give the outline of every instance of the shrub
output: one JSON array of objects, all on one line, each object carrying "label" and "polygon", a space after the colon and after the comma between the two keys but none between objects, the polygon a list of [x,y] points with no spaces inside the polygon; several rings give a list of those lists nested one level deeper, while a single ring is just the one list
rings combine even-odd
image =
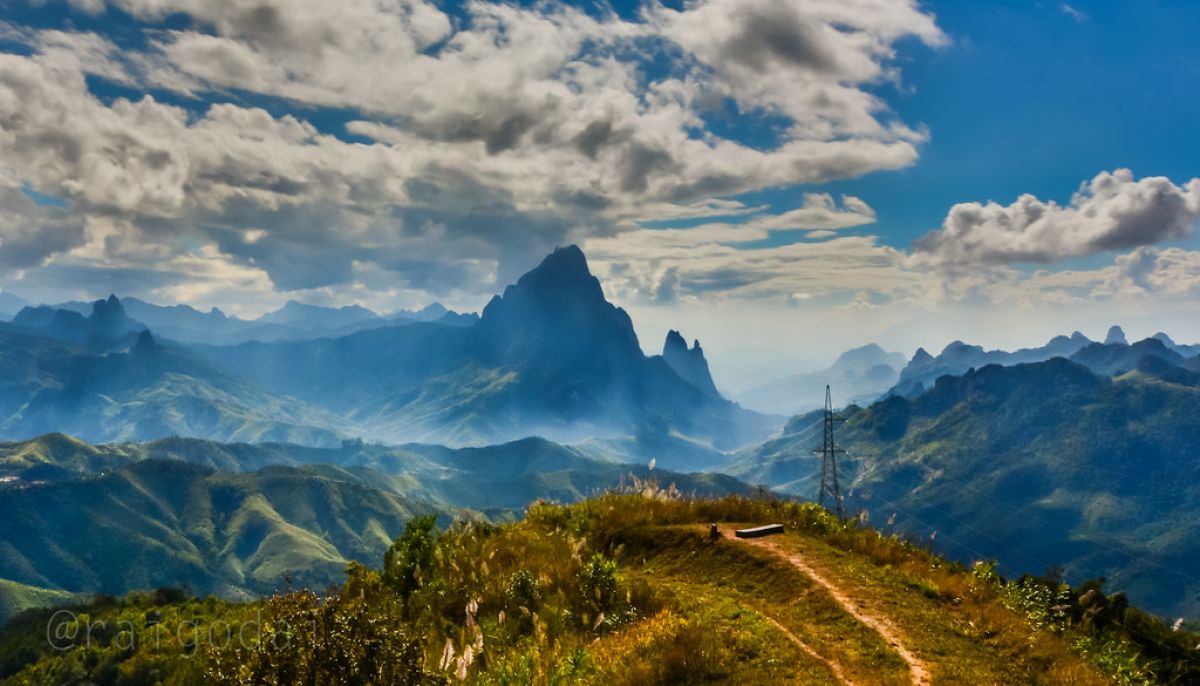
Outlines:
[{"label": "shrub", "polygon": [[394,542],[385,555],[383,574],[384,581],[397,592],[404,601],[425,582],[424,575],[432,569],[436,542],[435,528],[436,518],[433,514],[411,519],[406,525],[404,533]]},{"label": "shrub", "polygon": [[583,597],[585,607],[597,613],[609,612],[614,609],[618,598],[618,590],[617,567],[616,562],[599,554],[595,554],[584,567],[580,574],[579,583],[579,590]]}]

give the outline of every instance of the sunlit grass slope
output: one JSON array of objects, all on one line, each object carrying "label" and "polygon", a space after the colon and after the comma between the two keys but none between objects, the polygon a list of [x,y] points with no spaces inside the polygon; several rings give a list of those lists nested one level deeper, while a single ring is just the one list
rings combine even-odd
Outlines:
[{"label": "sunlit grass slope", "polygon": [[[324,594],[293,592],[246,604],[142,594],[77,608],[112,627],[127,618],[138,648],[122,650],[114,633],[83,650],[56,652],[43,645],[49,611],[23,613],[0,636],[0,673],[12,684],[98,683],[239,684],[345,683],[612,684],[724,683],[735,684],[1028,684],[1197,683],[1196,635],[1173,631],[1093,588],[1073,589],[1049,579],[1001,580],[986,562],[969,569],[852,522],[840,521],[814,506],[763,499],[684,500],[647,487],[639,493],[605,496],[569,506],[536,504],[522,522],[500,526],[466,524],[438,533],[429,518],[413,520],[376,570],[351,564],[347,583]],[[157,627],[195,621],[200,627],[257,625],[250,643],[210,641],[202,629],[181,642],[168,634],[153,648],[147,612],[157,612]],[[783,522],[786,534],[747,543],[730,536],[733,525]],[[707,534],[709,522],[719,522],[725,535],[713,542]]]}]

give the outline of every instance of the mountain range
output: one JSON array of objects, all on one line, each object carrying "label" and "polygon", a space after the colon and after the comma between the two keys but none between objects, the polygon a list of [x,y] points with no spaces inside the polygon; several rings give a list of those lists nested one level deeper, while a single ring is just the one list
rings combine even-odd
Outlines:
[{"label": "mountain range", "polygon": [[352,440],[328,449],[282,444],[231,444],[176,437],[153,442],[92,445],[59,433],[0,445],[0,517],[6,524],[0,555],[0,606],[16,610],[38,602],[66,599],[80,593],[123,593],[132,589],[185,585],[194,592],[243,599],[276,590],[287,579],[302,587],[320,588],[341,578],[348,560],[371,561],[381,556],[409,518],[435,512],[444,519],[512,520],[538,498],[572,502],[641,478],[702,496],[750,492],[750,487],[725,475],[679,474],[611,461],[610,457],[533,438],[509,444],[457,450],[431,445],[379,446]]},{"label": "mountain range", "polygon": [[670,336],[663,355],[645,356],[626,312],[608,302],[578,246],[561,247],[487,304],[478,322],[468,328],[425,323],[360,332],[343,338],[196,348],[216,366],[280,394],[290,395],[337,412],[363,428],[369,438],[391,442],[430,441],[452,445],[482,445],[538,434],[563,443],[593,437],[681,436],[723,450],[763,439],[782,424],[782,420],[743,409],[716,393],[699,345],[677,356]]},{"label": "mountain range", "polygon": [[127,314],[121,301],[114,295],[91,304],[86,315],[77,311],[45,306],[25,307],[16,315],[6,329],[84,346],[103,351],[122,348],[129,343],[131,337],[146,329],[145,325],[130,318]]},{"label": "mountain range", "polygon": [[1134,344],[1131,348],[1121,327],[1113,325],[1102,342],[1093,341],[1078,331],[1069,336],[1061,335],[1053,338],[1041,347],[1025,348],[1014,351],[986,350],[982,347],[955,341],[947,345],[939,355],[932,356],[922,348],[918,349],[907,365],[900,371],[899,378],[890,392],[913,398],[932,386],[936,379],[944,375],[956,376],[989,364],[1010,365],[1043,361],[1058,357],[1074,359],[1103,373],[1132,369],[1140,358],[1148,354],[1175,360],[1200,355],[1200,345],[1183,345],[1175,343],[1167,334],[1160,332],[1149,338]]},{"label": "mountain range", "polygon": [[277,441],[330,446],[349,436],[393,443],[420,441],[456,446],[494,444],[537,434],[563,443],[597,439],[628,447],[631,460],[653,457],[641,445],[674,442],[664,466],[694,468],[671,456],[703,455],[760,441],[781,425],[783,419],[754,413],[724,399],[716,389],[698,341],[690,350],[676,331],[669,336],[662,355],[644,356],[627,313],[607,302],[581,251],[572,245],[558,250],[489,303],[478,320],[434,307],[393,317],[386,325],[366,308],[321,309],[292,303],[260,319],[256,325],[335,331],[371,324],[349,335],[227,345],[183,344],[152,333],[143,319],[166,324],[168,330],[234,321],[217,311],[201,314],[189,308],[160,308],[113,296],[92,303],[87,317],[71,308],[24,308],[12,323],[0,325],[0,362],[8,361],[0,391],[0,438],[21,439],[59,430],[92,441],[150,440],[175,435],[230,441]]},{"label": "mountain range", "polygon": [[[475,313],[460,314],[435,303],[420,310],[400,310],[383,316],[361,306],[329,307],[290,301],[278,309],[248,321],[229,315],[216,308],[203,312],[183,304],[168,306],[155,305],[134,297],[119,298],[111,294],[106,300],[92,302],[72,301],[54,305],[24,306],[11,318],[14,324],[39,328],[56,338],[77,343],[81,328],[78,317],[94,317],[99,303],[104,303],[111,309],[117,307],[130,321],[125,328],[134,332],[149,328],[162,338],[185,344],[233,344],[253,340],[272,341],[344,336],[357,331],[421,322],[435,322],[455,326],[469,326],[479,318]],[[45,330],[45,325],[56,317],[63,320],[58,327]]]},{"label": "mountain range", "polygon": [[126,352],[98,352],[89,347],[36,336],[12,327],[0,328],[0,437],[25,438],[59,430],[94,441],[120,441],[179,435],[230,440],[282,440],[322,445],[336,444],[353,426],[329,411],[264,390],[252,382],[226,374],[184,348],[159,344],[147,330],[135,336]]},{"label": "mountain range", "polygon": [[[1132,600],[1159,612],[1179,617],[1200,615],[1200,466],[1194,452],[1200,438],[1200,375],[1160,354],[1166,348],[1147,346],[1132,370],[1110,361],[1139,346],[1095,343],[1077,352],[1078,361],[1059,358],[1010,366],[988,365],[959,376],[941,376],[928,391],[910,398],[896,394],[864,408],[848,406],[836,437],[847,453],[838,463],[849,509],[868,511],[871,520],[931,541],[960,560],[997,559],[1008,574],[1041,573],[1050,567],[1062,567],[1071,579],[1106,577],[1110,588],[1127,592]],[[794,417],[782,436],[740,454],[725,471],[742,479],[805,497],[816,493],[821,461],[811,451],[821,444],[822,412]]]},{"label": "mountain range", "polygon": [[738,402],[750,408],[763,412],[792,414],[820,407],[823,403],[823,390],[826,385],[837,387],[840,394],[853,402],[868,403],[884,394],[898,382],[900,370],[905,367],[906,360],[901,353],[888,352],[878,345],[872,343],[843,352],[828,369],[820,371],[786,376],[738,395]]},{"label": "mountain range", "polygon": [[[92,538],[120,537],[123,554],[165,570],[136,583],[178,583],[233,594],[261,594],[279,569],[312,568],[327,580],[344,561],[372,555],[400,522],[417,511],[508,520],[540,496],[568,501],[651,475],[701,493],[745,492],[748,482],[804,498],[815,492],[821,411],[782,416],[759,413],[726,399],[715,384],[701,344],[671,329],[659,354],[645,355],[628,314],[607,300],[581,249],[560,248],[490,301],[477,319],[432,308],[390,321],[358,306],[334,311],[289,304],[254,325],[309,332],[295,339],[200,344],[163,337],[143,320],[185,328],[233,318],[109,298],[76,309],[28,307],[0,328],[0,438],[16,441],[0,446],[0,501],[11,503],[7,521],[22,523],[0,575],[10,582],[9,605],[116,587],[97,576],[87,584],[66,585],[55,570],[97,558],[102,576],[121,563],[87,547]],[[1200,437],[1200,348],[1176,343],[1163,333],[1131,344],[1116,326],[1098,343],[1078,333],[1010,353],[954,342],[935,357],[919,349],[910,362],[873,344],[845,352],[823,373],[787,376],[761,391],[760,407],[813,407],[827,384],[852,401],[837,437],[849,452],[841,464],[848,503],[894,530],[929,539],[961,560],[994,556],[1013,575],[1061,565],[1075,579],[1098,575],[1160,613],[1200,614],[1199,550],[1189,542],[1200,522],[1192,448]],[[260,555],[230,523],[239,518],[263,524],[285,546]],[[318,489],[294,509],[265,495],[268,481],[300,490],[308,480]],[[186,507],[228,493],[244,493],[196,519],[207,537],[195,538]],[[354,537],[301,513],[355,508],[360,500],[370,505],[338,519]],[[115,504],[128,522],[107,523],[89,502]],[[101,529],[71,528],[57,514],[98,522]],[[170,542],[163,550],[145,548],[156,535]]]}]

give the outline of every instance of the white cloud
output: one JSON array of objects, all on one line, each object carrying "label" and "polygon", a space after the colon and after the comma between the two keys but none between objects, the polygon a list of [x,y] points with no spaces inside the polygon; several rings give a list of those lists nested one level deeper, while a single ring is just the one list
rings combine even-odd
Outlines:
[{"label": "white cloud", "polygon": [[922,237],[913,244],[913,258],[916,265],[956,269],[1023,263],[1047,263],[1067,258],[1152,244],[1188,235],[1200,215],[1200,178],[1179,186],[1164,177],[1146,177],[1136,181],[1128,169],[1119,169],[1113,172],[1102,172],[1078,190],[1066,206],[1025,194],[1008,207],[994,203],[961,203],[951,208],[941,228]]},{"label": "white cloud", "polygon": [[872,209],[856,197],[843,197],[840,207],[829,194],[806,194],[802,206],[779,214],[760,213],[740,223],[709,223],[687,228],[641,229],[586,241],[583,247],[611,295],[625,301],[667,302],[702,299],[771,299],[795,303],[820,300],[826,304],[830,298],[871,289],[894,297],[907,297],[923,277],[905,268],[905,254],[879,243],[875,236],[849,236],[811,242],[788,242],[774,247],[750,247],[746,244],[769,240],[775,231],[814,228],[821,238],[836,236],[836,230],[871,223],[875,216]]},{"label": "white cloud", "polygon": [[83,243],[85,239],[85,226],[81,219],[64,209],[47,206],[39,206],[12,180],[0,176],[0,207],[5,208],[0,214],[0,266],[8,270],[23,270],[42,266],[52,255],[68,250]]},{"label": "white cloud", "polygon": [[[912,164],[925,134],[897,120],[866,86],[894,78],[894,43],[908,36],[938,46],[945,38],[914,0],[871,0],[810,2],[707,0],[676,10],[648,3],[635,21],[550,3],[524,7],[476,0],[455,20],[425,0],[229,0],[114,0],[113,4],[144,22],[145,49],[120,48],[99,34],[0,25],[4,37],[28,45],[32,55],[0,54],[0,173],[69,202],[73,225],[84,227],[83,238],[42,244],[50,251],[39,258],[82,269],[148,269],[205,251],[208,259],[266,274],[276,290],[336,288],[358,293],[365,277],[382,292],[479,293],[513,277],[554,244],[615,236],[646,220],[736,216],[760,212],[728,197],[752,189],[818,183]],[[831,231],[874,221],[870,208],[857,199],[813,195],[795,212],[756,218],[742,235],[789,228]],[[750,146],[708,126],[714,108],[761,114],[782,124],[770,144]],[[99,76],[134,91],[171,91],[200,108],[186,109],[167,97],[101,100],[89,91],[87,76]],[[369,138],[370,144],[344,142],[306,122],[315,106],[353,112],[345,132]],[[281,115],[236,103],[238,91],[285,99]],[[193,27],[163,30],[157,22],[178,12],[191,16]],[[80,5],[92,13],[102,9],[90,0]]]},{"label": "white cloud", "polygon": [[1104,271],[1105,280],[1098,290],[1116,295],[1126,295],[1135,297],[1162,296],[1173,298],[1200,297],[1200,251],[1171,248],[1142,247],[1116,258],[1114,266]]},{"label": "white cloud", "polygon": [[[675,9],[648,3],[635,21],[558,5],[515,6],[476,0],[455,20],[423,0],[354,0],[333,4],[311,0],[117,0],[116,5],[147,22],[145,51],[121,49],[100,35],[0,25],[0,36],[29,45],[30,55],[0,54],[0,236],[0,261],[37,283],[31,272],[94,280],[139,275],[157,296],[218,305],[222,298],[265,306],[279,302],[282,291],[363,302],[383,311],[424,298],[470,303],[512,278],[556,244],[581,241],[612,294],[628,302],[775,300],[798,308],[959,301],[1027,303],[1197,295],[1194,253],[1147,246],[1186,235],[1200,213],[1200,179],[1179,185],[1160,177],[1135,178],[1126,170],[1099,174],[1064,205],[1025,195],[1012,204],[964,203],[951,208],[941,228],[917,241],[911,255],[850,229],[875,223],[875,211],[859,198],[809,192],[795,209],[774,213],[730,198],[742,192],[823,182],[912,164],[926,135],[918,123],[896,119],[871,86],[900,78],[893,63],[896,42],[909,37],[937,47],[946,41],[931,16],[910,0],[702,0]],[[1101,270],[1021,274],[1010,265],[1132,249]],[[133,91],[173,91],[189,108],[168,97],[101,100],[89,91],[87,76],[101,76]],[[709,123],[730,114],[773,127],[754,146]],[[345,131],[368,143],[344,141],[308,121],[320,106],[352,112]],[[38,207],[20,190],[22,184],[67,201],[69,209]],[[174,11],[192,16],[193,28],[164,31],[154,23]],[[691,229],[645,229],[639,223],[673,219],[705,220]],[[267,97],[275,114],[239,103],[238,90]],[[805,239],[779,238],[781,231],[804,231]],[[747,247],[774,238],[784,245]]]},{"label": "white cloud", "polygon": [[1086,22],[1091,18],[1087,14],[1067,3],[1063,2],[1059,6],[1060,11],[1078,23],[1082,23]]}]

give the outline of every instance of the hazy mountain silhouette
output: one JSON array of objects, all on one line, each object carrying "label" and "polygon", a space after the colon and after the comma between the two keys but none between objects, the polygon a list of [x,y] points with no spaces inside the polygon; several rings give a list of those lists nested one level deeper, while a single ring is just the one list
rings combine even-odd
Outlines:
[{"label": "hazy mountain silhouette", "polygon": [[1157,357],[1173,365],[1188,364],[1187,359],[1200,352],[1200,346],[1179,345],[1163,332],[1130,345],[1123,330],[1118,326],[1113,326],[1108,330],[1104,343],[1093,342],[1081,333],[1075,331],[1070,337],[1058,335],[1042,347],[1021,349],[1016,351],[991,350],[957,341],[952,342],[936,357],[930,355],[923,349],[918,349],[911,361],[901,372],[900,377],[891,393],[908,397],[916,397],[931,387],[938,378],[945,375],[954,376],[991,364],[1007,366],[1048,360],[1057,357],[1071,359],[1099,373],[1107,375],[1119,374],[1136,368],[1144,357]]},{"label": "hazy mountain silhouette", "polygon": [[418,440],[459,445],[478,445],[538,434],[565,442],[596,436],[680,434],[724,449],[767,435],[776,421],[745,410],[679,376],[662,356],[644,356],[628,314],[607,301],[578,246],[559,248],[487,304],[478,323],[466,328],[427,323],[366,331],[337,339],[205,348],[205,355],[232,373],[251,377],[267,388],[306,399],[353,418],[374,438],[393,441]]},{"label": "hazy mountain silhouette", "polygon": [[[56,431],[68,432],[91,441],[138,440],[174,435],[185,435],[227,440],[282,440],[318,444],[336,444],[343,432],[353,433],[353,423],[298,400],[270,393],[248,381],[227,375],[184,349],[163,346],[146,330],[128,336],[132,339],[126,351],[102,352],[12,328],[0,332],[0,437],[18,439]],[[110,308],[99,320],[120,328],[125,325],[119,314]]]},{"label": "hazy mountain silhouette", "polygon": [[[234,344],[253,340],[268,341],[295,340],[342,336],[368,329],[398,326],[414,322],[436,321],[450,325],[468,326],[479,318],[474,314],[459,314],[436,303],[418,311],[400,310],[384,318],[365,308],[354,306],[338,308],[313,305],[290,301],[281,308],[255,319],[245,320],[225,313],[216,307],[205,313],[187,305],[160,306],[129,296],[119,301],[129,316],[164,339],[190,344]],[[40,312],[39,319],[49,320],[56,309],[87,315],[92,312],[93,304],[73,301],[53,306],[31,308]]]},{"label": "hazy mountain silhouette", "polygon": [[918,349],[908,364],[901,371],[892,393],[909,397],[921,394],[943,375],[958,376],[971,369],[993,364],[1010,366],[1018,364],[1042,361],[1058,357],[1068,358],[1094,342],[1076,330],[1071,336],[1056,336],[1041,347],[1020,349],[1015,351],[991,350],[957,341],[948,344],[938,356],[932,356],[922,348]]},{"label": "hazy mountain silhouette", "polygon": [[1200,354],[1200,344],[1180,344],[1175,342],[1170,336],[1163,332],[1159,332],[1150,337],[1160,341],[1169,349],[1180,354],[1186,358],[1194,357]]},{"label": "hazy mountain silhouette", "polygon": [[1128,341],[1122,328],[1118,325],[1114,325],[1109,328],[1104,341],[1104,345],[1127,345]]},{"label": "hazy mountain silhouette", "polygon": [[29,301],[8,291],[0,291],[0,321],[7,321],[12,319],[16,313],[28,306],[33,305]]},{"label": "hazy mountain silhouette", "polygon": [[851,402],[870,402],[884,393],[898,381],[899,370],[906,365],[903,354],[886,351],[877,344],[871,343],[842,353],[829,368],[818,372],[790,375],[746,392],[736,397],[739,402],[755,410],[790,414],[822,406],[824,401],[824,386],[832,385],[840,396]]},{"label": "hazy mountain silhouette", "polygon": [[280,324],[305,329],[334,329],[380,318],[375,312],[358,305],[352,305],[340,307],[326,307],[306,304],[290,299],[282,308],[264,314],[257,319],[257,323]]},{"label": "hazy mountain silhouette", "polygon": [[147,328],[144,324],[128,316],[120,300],[114,294],[92,303],[87,317],[75,311],[44,306],[23,308],[14,318],[10,326],[24,331],[61,341],[79,344],[88,344],[95,348],[108,348],[119,344],[130,336]]},{"label": "hazy mountain silhouette", "polygon": [[698,340],[694,341],[693,346],[689,349],[685,340],[679,332],[673,329],[668,332],[663,349],[662,356],[670,368],[682,378],[706,393],[719,398],[720,394],[712,378],[706,358]]},{"label": "hazy mountain silhouette", "polygon": [[[1070,359],[1083,365],[1097,373],[1107,375],[1120,374],[1135,369],[1145,358],[1155,358],[1174,366],[1184,362],[1184,356],[1167,347],[1161,340],[1149,338],[1130,345],[1124,342],[1110,343],[1094,343],[1073,354]],[[1109,335],[1110,339],[1123,341],[1123,335],[1115,336]]]}]

